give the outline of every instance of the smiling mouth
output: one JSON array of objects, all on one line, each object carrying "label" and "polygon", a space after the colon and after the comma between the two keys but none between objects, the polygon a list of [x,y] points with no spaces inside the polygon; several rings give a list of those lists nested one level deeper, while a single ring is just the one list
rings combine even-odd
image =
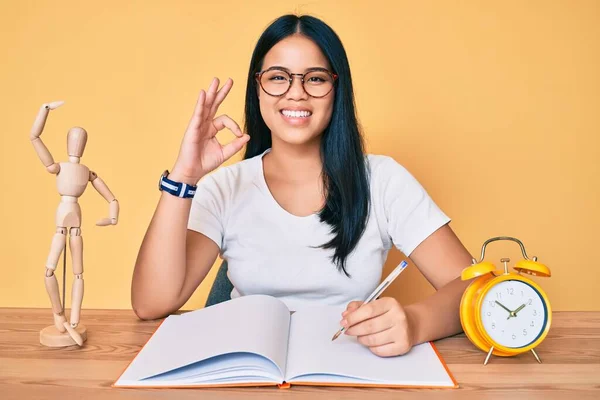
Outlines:
[{"label": "smiling mouth", "polygon": [[301,119],[305,118],[309,118],[312,114],[312,112],[308,111],[295,111],[287,110],[283,109],[285,110],[280,110],[280,114],[288,118]]}]

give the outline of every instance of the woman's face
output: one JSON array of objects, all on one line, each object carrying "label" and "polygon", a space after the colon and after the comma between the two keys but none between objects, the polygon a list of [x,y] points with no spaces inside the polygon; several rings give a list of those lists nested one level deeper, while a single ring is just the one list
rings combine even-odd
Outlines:
[{"label": "woman's face", "polygon": [[[271,132],[273,142],[282,141],[291,144],[309,144],[320,139],[321,135],[330,122],[333,108],[335,90],[333,88],[326,96],[319,98],[311,97],[304,90],[299,76],[294,76],[291,87],[283,96],[277,97],[266,94],[257,82],[261,115]],[[326,58],[317,45],[311,40],[302,35],[296,34],[284,39],[271,48],[264,58],[262,70],[266,70],[272,67],[281,67],[290,73],[303,74],[310,68],[325,68],[331,72],[331,68]],[[282,78],[278,77],[279,83],[284,82]],[[313,78],[313,82],[319,81]]]}]

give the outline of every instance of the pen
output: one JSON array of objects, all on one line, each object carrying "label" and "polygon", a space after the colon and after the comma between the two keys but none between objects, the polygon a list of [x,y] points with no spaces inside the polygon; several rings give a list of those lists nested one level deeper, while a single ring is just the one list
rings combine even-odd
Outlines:
[{"label": "pen", "polygon": [[[361,306],[366,304],[378,298],[381,294],[400,274],[409,264],[403,260],[380,284],[366,299]],[[335,333],[331,340],[333,341],[338,338],[345,329],[343,326],[339,331]]]}]

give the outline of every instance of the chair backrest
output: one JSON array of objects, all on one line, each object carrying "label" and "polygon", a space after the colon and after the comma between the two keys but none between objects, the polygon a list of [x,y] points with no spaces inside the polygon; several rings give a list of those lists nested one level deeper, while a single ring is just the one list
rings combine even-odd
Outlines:
[{"label": "chair backrest", "polygon": [[231,299],[231,291],[233,290],[233,286],[227,275],[228,266],[227,268],[227,262],[224,260],[220,266],[206,301],[205,306],[206,307],[226,301]]}]

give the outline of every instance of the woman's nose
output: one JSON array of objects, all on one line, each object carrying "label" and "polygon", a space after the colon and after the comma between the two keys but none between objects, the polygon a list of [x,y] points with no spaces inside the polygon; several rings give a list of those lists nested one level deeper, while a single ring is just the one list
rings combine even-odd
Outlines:
[{"label": "woman's nose", "polygon": [[287,94],[289,99],[303,99],[308,98],[308,95],[304,89],[303,85],[302,78],[297,76],[293,76],[292,79],[291,86]]}]

